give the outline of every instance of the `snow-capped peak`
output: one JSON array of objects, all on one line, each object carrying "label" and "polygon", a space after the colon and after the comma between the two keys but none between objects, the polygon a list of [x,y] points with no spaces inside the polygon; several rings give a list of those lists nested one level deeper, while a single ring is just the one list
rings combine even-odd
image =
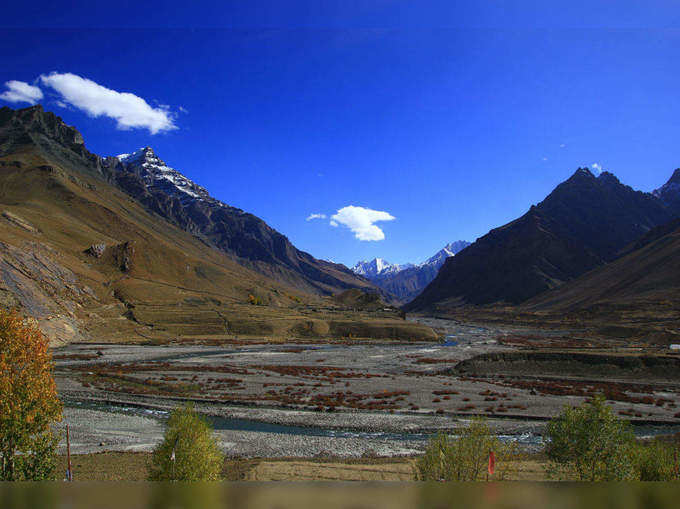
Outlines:
[{"label": "snow-capped peak", "polygon": [[206,199],[212,199],[207,190],[193,182],[178,171],[170,167],[156,155],[152,148],[147,146],[128,154],[121,154],[116,157],[119,161],[128,167],[134,169],[143,179],[147,187],[151,187],[162,188],[166,193],[177,196],[181,198],[192,198],[201,200]]},{"label": "snow-capped peak", "polygon": [[680,196],[680,168],[676,169],[670,179],[661,187],[653,191],[652,194],[661,199],[665,201],[668,200],[678,199]]},{"label": "snow-capped peak", "polygon": [[434,255],[425,261],[417,265],[410,263],[399,265],[391,263],[381,258],[375,258],[369,261],[359,261],[351,270],[357,274],[372,279],[380,275],[397,273],[409,268],[431,266],[438,270],[447,258],[453,256],[470,244],[470,242],[459,240],[448,244]]},{"label": "snow-capped peak", "polygon": [[373,277],[390,272],[397,272],[406,268],[405,266],[397,265],[391,263],[381,258],[374,258],[373,260],[367,261],[359,261],[351,270],[355,273],[367,277]]},{"label": "snow-capped peak", "polygon": [[471,243],[467,241],[460,240],[449,243],[438,252],[424,262],[417,266],[432,265],[438,268],[442,265],[447,258],[455,255]]},{"label": "snow-capped peak", "polygon": [[126,162],[130,162],[136,160],[147,159],[157,159],[154,152],[152,148],[147,146],[148,147],[143,147],[131,153],[126,153],[115,156],[119,161]]}]

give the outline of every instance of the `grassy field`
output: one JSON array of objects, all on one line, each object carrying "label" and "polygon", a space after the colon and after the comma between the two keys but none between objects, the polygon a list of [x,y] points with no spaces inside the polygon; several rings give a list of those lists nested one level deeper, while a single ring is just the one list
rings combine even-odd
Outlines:
[{"label": "grassy field", "polygon": [[[353,459],[324,457],[326,458],[263,458],[253,459],[231,458],[226,460],[223,473],[225,480],[241,481],[415,481],[415,458],[359,458]],[[75,481],[142,481],[146,479],[151,457],[151,453],[123,452],[107,452],[93,454],[72,456],[72,465]],[[533,456],[504,466],[505,480],[518,481],[543,481],[548,480],[545,473],[546,460],[539,456]],[[66,471],[66,457],[60,457],[60,464]]]}]

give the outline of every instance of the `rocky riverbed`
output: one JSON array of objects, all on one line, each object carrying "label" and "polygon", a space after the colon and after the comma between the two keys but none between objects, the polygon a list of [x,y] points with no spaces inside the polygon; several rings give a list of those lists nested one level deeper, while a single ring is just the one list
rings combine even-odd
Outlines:
[{"label": "rocky riverbed", "polygon": [[449,321],[425,319],[442,333],[443,341],[435,343],[360,342],[271,344],[249,341],[215,345],[177,343],[168,345],[74,344],[55,350],[56,378],[61,397],[66,403],[64,423],[70,424],[74,452],[113,450],[150,450],[162,437],[164,421],[171,409],[189,400],[212,421],[226,454],[242,456],[409,455],[422,451],[429,434],[439,430],[453,433],[476,415],[484,415],[499,435],[529,447],[538,447],[545,419],[557,414],[564,404],[578,404],[599,390],[609,390],[612,408],[621,415],[631,414],[640,425],[665,424],[667,429],[680,423],[674,414],[679,388],[667,383],[612,383],[606,386],[585,377],[560,380],[536,378],[540,365],[520,376],[477,376],[456,372],[459,363],[490,354],[516,351],[529,339],[560,345],[577,340],[563,332],[468,326]]}]

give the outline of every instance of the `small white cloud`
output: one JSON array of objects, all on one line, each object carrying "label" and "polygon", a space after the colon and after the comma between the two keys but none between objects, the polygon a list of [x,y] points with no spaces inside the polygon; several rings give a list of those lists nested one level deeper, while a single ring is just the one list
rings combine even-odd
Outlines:
[{"label": "small white cloud", "polygon": [[601,165],[597,163],[593,163],[592,165],[591,163],[591,170],[592,168],[594,174],[597,176],[601,174],[603,170]]},{"label": "small white cloud", "polygon": [[311,213],[306,219],[306,221],[310,221],[316,219],[324,219],[327,217],[326,214],[320,213]]},{"label": "small white cloud", "polygon": [[25,102],[33,105],[43,98],[43,93],[39,87],[33,86],[25,82],[14,80],[10,80],[5,83],[7,90],[0,95],[0,99],[13,103]]},{"label": "small white cloud", "polygon": [[182,106],[179,106],[178,109],[181,113],[187,114],[189,113],[187,109]]},{"label": "small white cloud", "polygon": [[566,146],[566,144],[562,143],[561,145],[560,143],[560,148],[565,148]]},{"label": "small white cloud", "polygon": [[544,161],[548,161],[548,158],[547,157],[543,157],[542,160]]},{"label": "small white cloud", "polygon": [[118,129],[147,128],[151,134],[176,129],[172,114],[167,107],[161,105],[155,108],[148,104],[144,99],[128,92],[119,92],[100,85],[93,81],[71,73],[58,73],[54,72],[48,75],[41,75],[40,80],[46,86],[50,87],[61,95],[61,101],[80,109],[94,117],[105,116],[116,119]]},{"label": "small white cloud", "polygon": [[367,241],[379,241],[385,238],[384,232],[377,226],[374,223],[381,221],[390,221],[396,218],[387,212],[374,210],[362,207],[350,205],[339,209],[335,215],[331,216],[330,225],[335,227],[343,225],[349,228],[355,235],[358,240]]}]

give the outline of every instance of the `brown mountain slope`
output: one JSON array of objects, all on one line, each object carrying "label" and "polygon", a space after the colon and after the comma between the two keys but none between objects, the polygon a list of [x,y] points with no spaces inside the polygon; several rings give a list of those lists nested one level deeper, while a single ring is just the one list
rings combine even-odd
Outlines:
[{"label": "brown mountain slope", "polygon": [[[126,162],[113,158],[103,159],[87,150],[81,135],[76,129],[63,123],[60,118],[36,105],[32,107],[18,110],[0,107],[0,154],[8,154],[27,144],[33,146],[53,162],[69,168],[77,174],[94,175],[109,182],[133,198],[147,210],[223,251],[242,264],[267,276],[304,291],[326,295],[351,288],[376,289],[370,282],[356,276],[344,266],[317,259],[309,254],[299,250],[283,235],[254,215],[223,203],[211,197],[205,189],[191,183],[201,194],[194,197],[177,189],[166,179],[153,179],[148,170],[148,163],[165,165],[148,147],[140,153],[140,158]],[[172,170],[179,178],[186,179],[178,172]],[[162,181],[166,186],[153,185]]]},{"label": "brown mountain slope", "polygon": [[606,308],[632,309],[639,308],[651,313],[655,309],[675,310],[676,316],[680,316],[680,227],[680,223],[676,220],[669,224],[675,228],[668,233],[645,243],[617,260],[591,271],[557,289],[543,293],[526,302],[521,308],[533,311],[569,311],[588,309],[595,313]]},{"label": "brown mountain slope", "polygon": [[30,133],[5,116],[4,131],[0,128],[0,304],[17,307],[35,318],[55,342],[79,340],[114,341],[164,341],[253,337],[279,338],[300,337],[342,337],[352,331],[355,338],[365,331],[378,338],[419,339],[435,337],[430,329],[398,320],[396,313],[380,315],[351,314],[337,308],[330,299],[302,292],[242,266],[237,260],[158,216],[105,180],[100,159],[87,152],[74,130],[55,122],[55,130]]}]

